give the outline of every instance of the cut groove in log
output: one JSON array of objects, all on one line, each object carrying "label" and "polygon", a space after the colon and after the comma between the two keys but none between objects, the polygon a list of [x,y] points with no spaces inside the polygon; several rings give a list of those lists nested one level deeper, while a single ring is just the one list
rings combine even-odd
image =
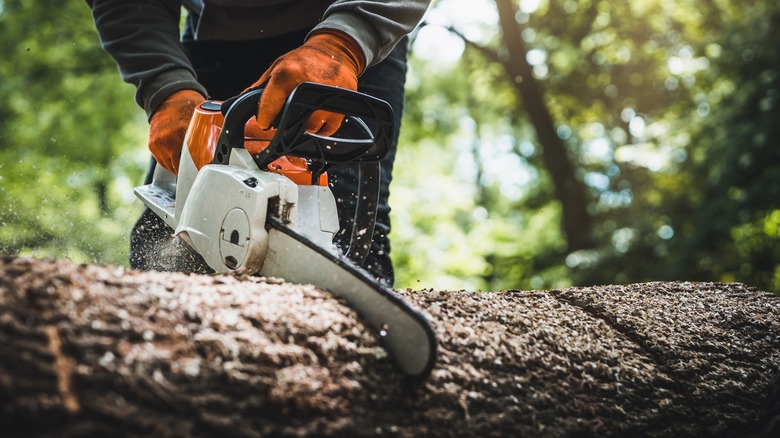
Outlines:
[{"label": "cut groove in log", "polygon": [[0,431],[9,436],[135,435],[178,436],[338,435],[449,436],[681,436],[778,436],[780,429],[780,301],[775,296],[738,284],[686,283],[655,283],[545,291],[516,291],[487,293],[424,291],[399,293],[430,315],[440,342],[440,359],[427,382],[412,386],[395,370],[385,352],[353,311],[324,291],[272,279],[134,272],[118,268],[77,265],[70,262],[0,257]]}]

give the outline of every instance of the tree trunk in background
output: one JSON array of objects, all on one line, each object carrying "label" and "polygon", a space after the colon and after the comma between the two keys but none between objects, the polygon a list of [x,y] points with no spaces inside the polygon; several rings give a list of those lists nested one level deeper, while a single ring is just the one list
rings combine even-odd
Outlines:
[{"label": "tree trunk in background", "polygon": [[66,261],[0,258],[0,433],[4,436],[259,436],[633,436],[779,436],[780,421],[780,298],[737,284],[671,283],[495,293],[408,291],[401,295],[430,314],[440,343],[439,361],[427,381],[416,385],[403,381],[378,343],[353,312],[331,296],[312,287],[254,278],[242,281],[232,277],[139,272],[74,264]]},{"label": "tree trunk in background", "polygon": [[556,194],[562,205],[562,224],[569,252],[592,247],[591,235],[592,229],[592,221],[587,209],[588,204],[587,193],[583,183],[576,178],[574,166],[569,156],[564,143],[559,137],[539,84],[533,75],[531,67],[526,58],[527,50],[521,36],[520,29],[515,17],[518,11],[511,0],[496,0],[503,37],[508,53],[508,60],[502,63],[524,104],[542,148],[542,158],[553,182]]}]

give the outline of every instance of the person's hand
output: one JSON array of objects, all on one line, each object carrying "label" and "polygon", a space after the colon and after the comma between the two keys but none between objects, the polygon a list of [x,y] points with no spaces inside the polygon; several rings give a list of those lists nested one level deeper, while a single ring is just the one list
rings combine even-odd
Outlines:
[{"label": "person's hand", "polygon": [[[313,82],[357,91],[357,78],[365,68],[365,56],[356,41],[340,31],[326,30],[312,35],[302,46],[278,58],[249,89],[266,86],[258,107],[257,121],[261,129],[266,130],[272,128],[272,124],[277,117],[290,93],[302,82]],[[306,130],[324,136],[330,136],[339,128],[344,118],[344,115],[323,111],[315,111],[306,123]],[[255,154],[260,151],[247,147],[250,153]]]},{"label": "person's hand", "polygon": [[245,125],[244,138],[244,147],[253,156],[258,154],[269,146],[271,141],[277,132],[276,128],[263,129],[256,119],[257,118],[251,117]]},{"label": "person's hand", "polygon": [[199,92],[192,90],[180,90],[172,94],[162,102],[153,115],[150,121],[150,130],[148,146],[158,164],[177,175],[184,138],[195,109],[200,104],[206,100]]}]

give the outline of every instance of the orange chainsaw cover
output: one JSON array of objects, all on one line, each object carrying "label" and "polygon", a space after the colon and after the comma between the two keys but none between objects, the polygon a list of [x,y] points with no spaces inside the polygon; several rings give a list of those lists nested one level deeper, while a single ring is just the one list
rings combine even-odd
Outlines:
[{"label": "orange chainsaw cover", "polygon": [[[212,162],[224,120],[222,112],[203,109],[200,104],[195,111],[184,140],[197,169],[200,170],[203,166]],[[268,164],[268,170],[285,176],[299,185],[312,185],[312,176],[305,159],[298,157],[282,157]],[[246,138],[244,142],[257,142],[262,145],[257,149],[263,150],[270,143],[270,139],[260,139]],[[327,187],[327,174],[322,174],[318,180],[318,185]],[[253,117],[247,124],[256,123]]]}]

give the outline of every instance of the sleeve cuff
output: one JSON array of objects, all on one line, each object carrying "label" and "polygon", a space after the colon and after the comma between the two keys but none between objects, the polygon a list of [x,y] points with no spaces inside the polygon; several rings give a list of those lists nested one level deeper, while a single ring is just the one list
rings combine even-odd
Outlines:
[{"label": "sleeve cuff", "polygon": [[382,60],[377,59],[380,43],[379,37],[373,26],[354,14],[347,12],[337,12],[329,15],[310,32],[309,36],[320,30],[336,30],[345,33],[354,39],[360,47],[365,57],[367,68],[377,63]]},{"label": "sleeve cuff", "polygon": [[185,69],[177,69],[167,71],[155,76],[144,84],[141,83],[136,94],[136,99],[143,108],[149,120],[161,103],[169,96],[175,92],[186,89],[196,90],[205,97],[209,96],[207,90],[198,82],[191,72]]}]

